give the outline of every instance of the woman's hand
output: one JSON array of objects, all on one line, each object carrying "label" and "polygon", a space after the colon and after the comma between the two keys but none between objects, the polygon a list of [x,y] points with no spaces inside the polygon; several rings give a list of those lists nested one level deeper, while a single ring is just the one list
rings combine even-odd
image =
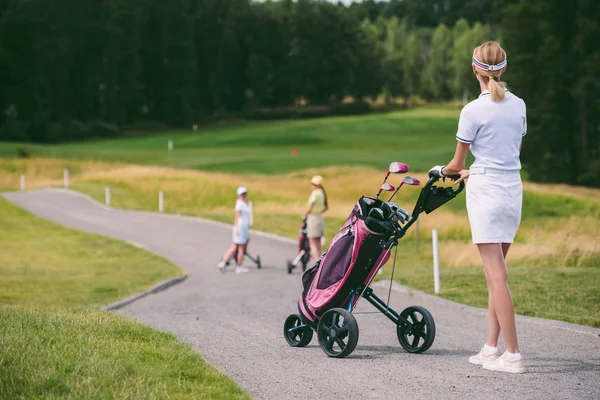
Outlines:
[{"label": "woman's hand", "polygon": [[458,184],[466,179],[468,179],[470,175],[470,171],[468,169],[464,169],[457,174],[460,175],[460,178],[455,181],[456,184]]}]

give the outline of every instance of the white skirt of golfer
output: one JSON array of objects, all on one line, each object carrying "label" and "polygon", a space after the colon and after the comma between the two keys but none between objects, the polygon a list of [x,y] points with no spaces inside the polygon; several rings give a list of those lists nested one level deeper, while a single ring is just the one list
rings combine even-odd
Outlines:
[{"label": "white skirt of golfer", "polygon": [[238,244],[245,244],[248,242],[249,236],[249,229],[248,225],[243,225],[239,227],[239,229],[235,226],[234,225],[232,234],[233,242],[233,243]]},{"label": "white skirt of golfer", "polygon": [[513,243],[521,218],[521,208],[523,195],[521,178],[519,173],[488,172],[481,174],[472,172],[467,183],[466,199],[468,215],[471,227],[473,244],[487,243]]}]

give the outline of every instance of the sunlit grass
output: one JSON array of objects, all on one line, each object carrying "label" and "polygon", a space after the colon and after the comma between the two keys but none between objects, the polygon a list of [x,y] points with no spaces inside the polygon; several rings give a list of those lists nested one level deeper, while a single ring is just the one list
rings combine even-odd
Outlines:
[{"label": "sunlit grass", "polygon": [[[178,342],[173,335],[159,332],[134,321],[106,312],[92,311],[99,307],[139,292],[162,280],[182,274],[180,269],[163,258],[118,241],[65,228],[29,214],[0,197],[0,328],[0,399],[42,398],[247,398],[240,388],[205,362],[191,347]],[[54,170],[32,167],[41,175]]]}]

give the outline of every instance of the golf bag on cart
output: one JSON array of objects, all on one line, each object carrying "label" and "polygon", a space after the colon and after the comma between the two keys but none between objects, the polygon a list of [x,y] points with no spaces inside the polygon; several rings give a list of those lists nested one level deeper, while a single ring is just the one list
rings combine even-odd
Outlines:
[{"label": "golf bag on cart", "polygon": [[[435,324],[432,316],[425,308],[417,306],[408,307],[399,314],[375,294],[369,286],[378,271],[390,257],[391,250],[406,233],[422,212],[429,213],[453,198],[464,189],[464,182],[457,189],[439,188],[433,185],[441,177],[432,175],[422,190],[412,215],[401,209],[394,203],[382,201],[377,197],[363,196],[358,200],[346,222],[332,241],[329,250],[309,269],[302,276],[303,290],[298,303],[299,314],[289,315],[284,324],[284,335],[289,345],[295,347],[304,347],[312,340],[313,331],[317,332],[320,347],[328,356],[341,358],[349,355],[355,349],[358,339],[358,326],[352,312],[360,297],[364,297],[396,325],[398,340],[404,349],[412,353],[422,353],[432,345],[435,337]],[[402,184],[419,185],[418,179],[406,177]],[[385,181],[380,190],[390,190]],[[407,172],[409,167],[404,170],[391,172],[400,173]]]}]

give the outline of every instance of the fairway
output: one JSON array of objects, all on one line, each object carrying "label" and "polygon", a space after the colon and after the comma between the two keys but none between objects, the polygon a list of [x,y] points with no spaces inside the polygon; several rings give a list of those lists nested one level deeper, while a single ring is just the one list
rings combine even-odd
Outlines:
[{"label": "fairway", "polygon": [[[191,129],[155,134],[151,136],[55,145],[28,145],[36,156],[52,157],[83,160],[112,161],[244,174],[251,173],[274,174],[319,167],[347,165],[361,165],[384,169],[392,159],[410,164],[412,170],[424,172],[434,165],[448,162],[453,156],[459,108],[449,107],[429,107],[362,116],[332,117],[316,119],[267,122],[250,122],[226,123],[203,127],[196,133]],[[18,144],[0,143],[0,157],[15,157]],[[173,140],[174,148],[172,154],[168,154],[168,140]],[[292,155],[292,149],[297,150],[297,155]]]}]

